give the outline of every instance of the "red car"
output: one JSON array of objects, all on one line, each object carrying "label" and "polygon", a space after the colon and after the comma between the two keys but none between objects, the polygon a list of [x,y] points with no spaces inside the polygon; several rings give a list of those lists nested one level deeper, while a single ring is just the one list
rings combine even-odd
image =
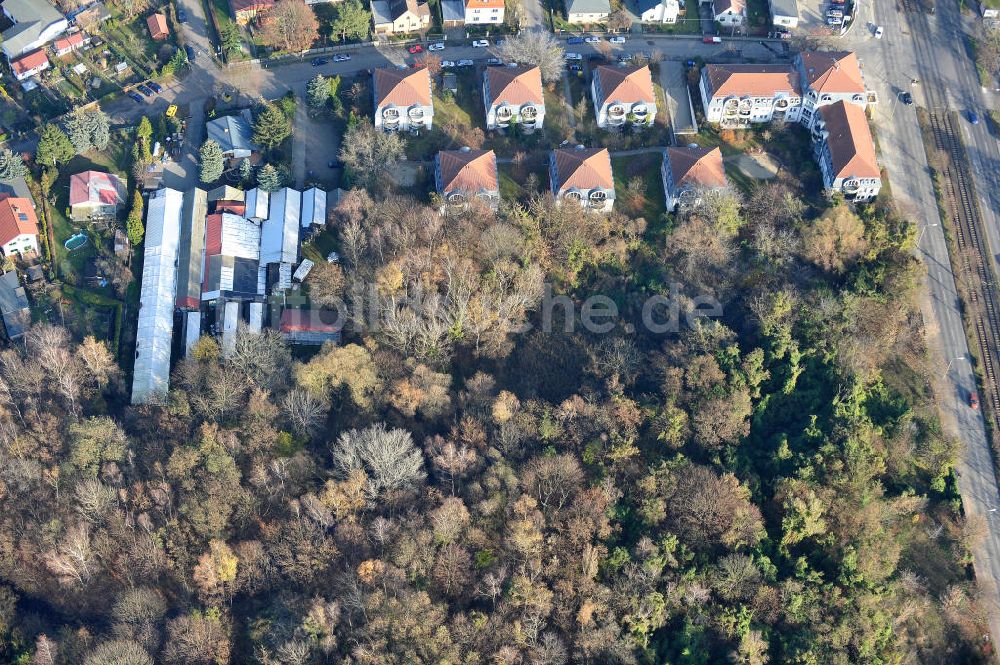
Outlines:
[{"label": "red car", "polygon": [[969,398],[969,406],[974,410],[979,410],[979,398],[977,392],[971,392]]},{"label": "red car", "polygon": [[408,51],[410,52],[408,53],[415,54],[420,53],[424,50],[422,46],[418,44],[409,47]]},{"label": "red car", "polygon": [[708,44],[717,43],[721,43],[722,39],[717,36],[704,36],[702,42]]}]

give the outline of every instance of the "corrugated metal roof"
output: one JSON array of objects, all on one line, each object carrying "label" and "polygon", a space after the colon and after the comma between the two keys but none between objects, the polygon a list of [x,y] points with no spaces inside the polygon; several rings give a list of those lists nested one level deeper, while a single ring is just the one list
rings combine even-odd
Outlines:
[{"label": "corrugated metal roof", "polygon": [[200,311],[191,311],[186,314],[185,327],[185,355],[190,354],[192,347],[200,337],[201,327],[201,316]]},{"label": "corrugated metal roof", "polygon": [[260,242],[260,260],[262,264],[277,263],[296,263],[298,256],[299,222],[302,195],[299,191],[289,188],[284,188],[271,194],[270,216],[262,223]]},{"label": "corrugated metal roof", "polygon": [[145,403],[156,395],[165,394],[169,387],[169,380],[176,274],[175,263],[178,253],[183,196],[181,191],[166,188],[155,191],[150,197],[147,212],[144,259],[137,332],[136,355],[133,372],[132,403]]},{"label": "corrugated metal roof", "polygon": [[246,209],[245,216],[250,219],[255,219],[259,221],[267,218],[269,211],[269,193],[258,188],[254,188],[246,191]]},{"label": "corrugated metal roof", "polygon": [[302,194],[302,209],[301,222],[302,228],[307,228],[312,225],[322,226],[326,225],[327,198],[327,193],[323,190],[314,187],[307,190]]}]

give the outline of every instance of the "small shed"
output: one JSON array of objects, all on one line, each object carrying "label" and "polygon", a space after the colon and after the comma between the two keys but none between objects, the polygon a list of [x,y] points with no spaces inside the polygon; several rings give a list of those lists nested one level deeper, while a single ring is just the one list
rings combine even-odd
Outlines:
[{"label": "small shed", "polygon": [[147,18],[147,24],[151,38],[155,40],[163,40],[168,38],[169,34],[169,29],[165,15],[160,13],[154,13]]}]

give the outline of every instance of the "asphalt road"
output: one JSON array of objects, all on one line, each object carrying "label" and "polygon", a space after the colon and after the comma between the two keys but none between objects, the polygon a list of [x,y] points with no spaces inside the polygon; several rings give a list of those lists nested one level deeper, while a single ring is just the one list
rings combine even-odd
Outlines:
[{"label": "asphalt road", "polygon": [[[992,456],[981,413],[968,407],[969,394],[976,389],[955,281],[914,108],[898,102],[902,91],[911,91],[916,104],[928,108],[965,111],[986,108],[988,94],[980,88],[973,65],[965,50],[965,23],[954,3],[938,1],[935,15],[900,12],[895,0],[876,0],[861,7],[855,28],[842,44],[855,50],[864,63],[867,84],[879,92],[881,101],[876,116],[881,151],[895,198],[909,216],[919,224],[919,251],[927,270],[927,292],[923,307],[930,349],[937,356],[936,387],[939,408],[946,431],[965,442],[958,466],[958,480],[966,514],[980,516],[988,526],[986,538],[973,549],[975,572],[989,616],[990,632],[1000,639],[1000,510],[1000,499]],[[997,219],[1000,172],[996,140],[989,135],[984,121],[975,126],[964,121],[962,132],[974,168],[984,227],[993,248],[1000,247],[1000,229]],[[876,25],[884,27],[884,38],[877,41],[872,34]]]}]

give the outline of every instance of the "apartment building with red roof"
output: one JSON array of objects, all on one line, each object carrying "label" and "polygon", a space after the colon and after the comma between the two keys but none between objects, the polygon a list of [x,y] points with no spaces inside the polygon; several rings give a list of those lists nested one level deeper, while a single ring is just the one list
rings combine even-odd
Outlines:
[{"label": "apartment building with red roof", "polygon": [[794,65],[798,71],[803,90],[802,123],[809,127],[819,118],[815,111],[820,107],[842,101],[856,105],[863,109],[867,107],[867,92],[859,61],[854,53],[843,51],[805,51],[796,55]]},{"label": "apartment building with red roof", "polygon": [[724,189],[728,187],[721,150],[717,147],[713,148],[691,147],[667,147],[661,170],[667,209],[672,211],[680,207],[690,208],[696,206],[700,203],[705,192]]},{"label": "apartment building with red roof", "polygon": [[435,178],[436,190],[443,198],[447,205],[462,206],[475,199],[485,202],[495,210],[499,202],[499,185],[496,154],[491,150],[472,150],[468,148],[457,150],[440,151],[435,158]]},{"label": "apartment building with red roof", "polygon": [[545,107],[541,76],[539,66],[494,66],[486,68],[483,84],[483,95],[487,129],[501,129],[516,124],[529,131],[541,128],[544,123]]},{"label": "apartment building with red roof", "polygon": [[558,149],[551,152],[549,170],[551,191],[557,201],[575,200],[584,208],[602,212],[609,212],[613,209],[615,193],[610,154],[606,148],[590,149],[578,146],[574,148]]},{"label": "apartment building with red roof", "polygon": [[616,65],[612,66],[601,65],[594,70],[591,91],[598,126],[602,128],[611,127],[618,127],[628,124],[637,127],[652,125],[655,120],[657,109],[649,65],[631,66]]},{"label": "apartment building with red roof", "polygon": [[840,192],[849,200],[864,202],[874,199],[881,190],[881,172],[877,161],[874,143],[864,110],[858,105],[842,100],[819,108],[816,122],[813,127],[814,149],[823,177],[825,187],[830,190]]},{"label": "apartment building with red roof", "polygon": [[408,131],[422,128],[431,129],[433,117],[433,107],[430,76],[427,68],[422,66],[413,68],[376,68],[373,74],[373,84],[375,115],[375,128],[384,131]]}]

